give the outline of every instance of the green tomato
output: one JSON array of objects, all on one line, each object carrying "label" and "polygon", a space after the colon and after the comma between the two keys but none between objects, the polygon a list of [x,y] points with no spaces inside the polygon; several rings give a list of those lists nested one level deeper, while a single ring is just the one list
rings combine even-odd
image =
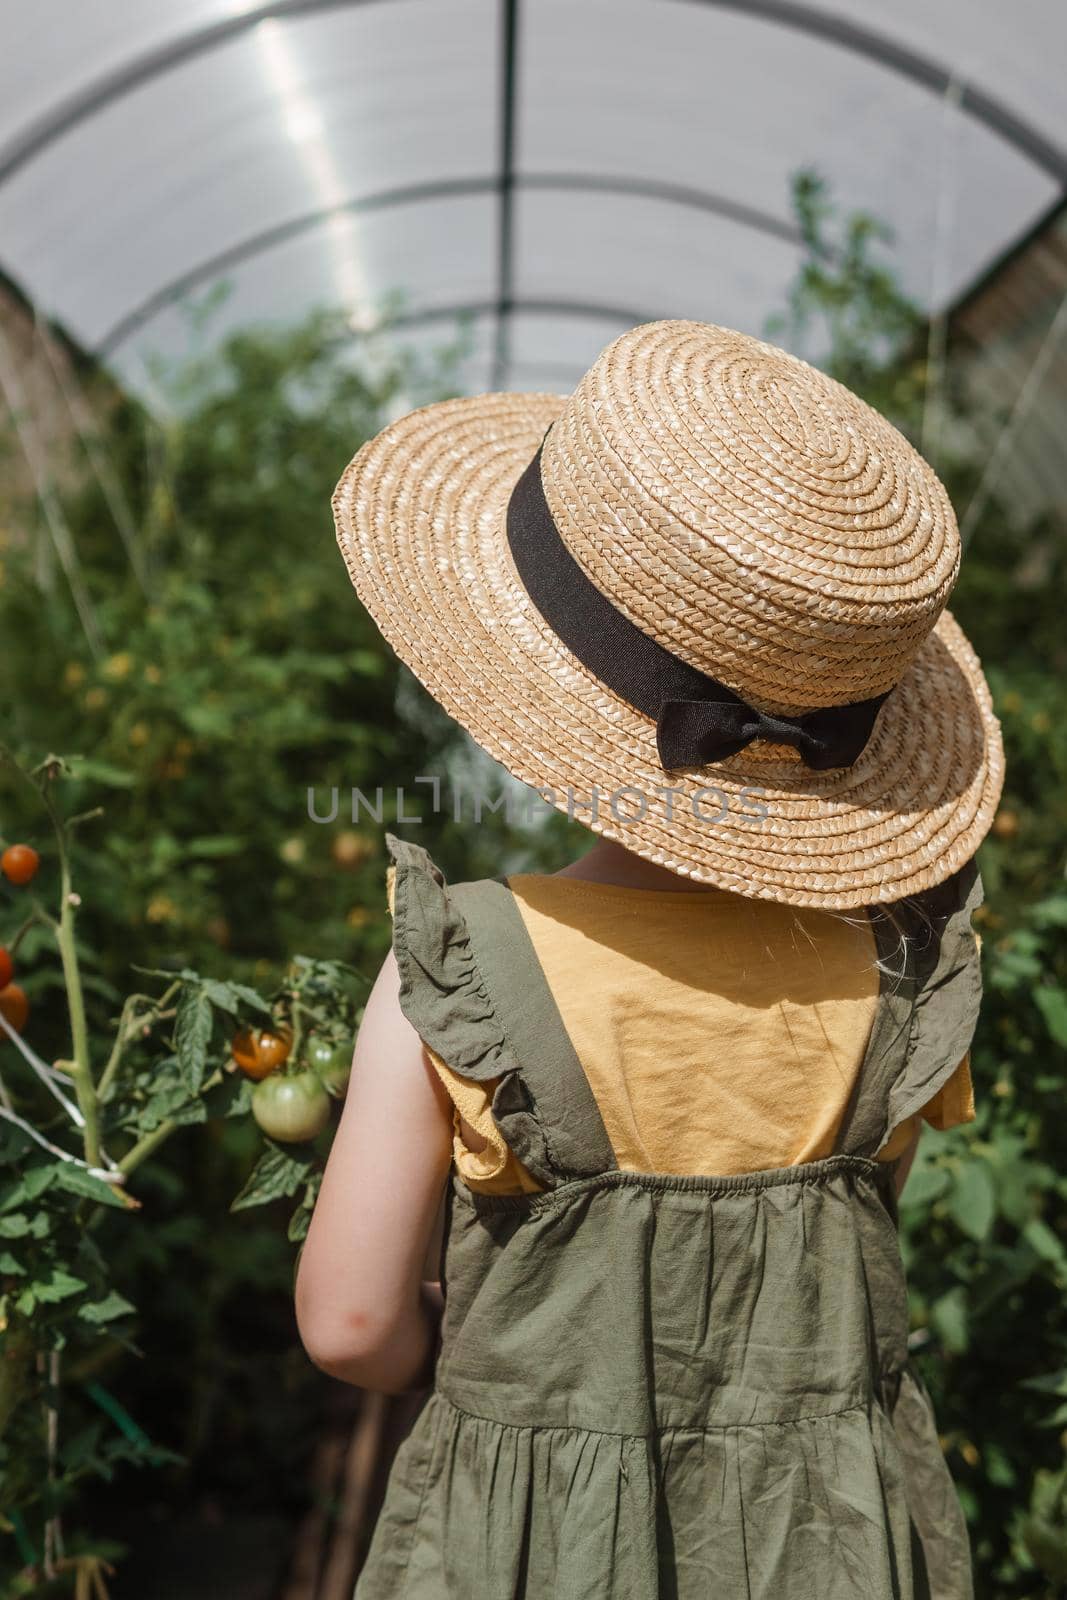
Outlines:
[{"label": "green tomato", "polygon": [[309,1043],[306,1052],[307,1063],[331,1096],[338,1098],[343,1097],[350,1077],[352,1058],[351,1046],[343,1044],[333,1044],[326,1040],[313,1038]]},{"label": "green tomato", "polygon": [[324,1086],[313,1072],[307,1071],[291,1075],[276,1073],[258,1083],[252,1095],[252,1114],[263,1132],[279,1142],[302,1142],[312,1139],[325,1127],[330,1115],[330,1100]]}]

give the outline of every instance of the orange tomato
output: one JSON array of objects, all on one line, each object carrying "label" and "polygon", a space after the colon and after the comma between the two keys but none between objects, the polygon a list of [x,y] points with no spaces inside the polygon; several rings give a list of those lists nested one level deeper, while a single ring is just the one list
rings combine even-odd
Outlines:
[{"label": "orange tomato", "polygon": [[15,844],[6,848],[0,856],[0,869],[12,884],[21,886],[30,882],[36,874],[39,864],[39,854],[31,847],[25,844]]},{"label": "orange tomato", "polygon": [[291,1040],[288,1035],[264,1029],[247,1028],[237,1033],[231,1044],[231,1056],[235,1063],[246,1076],[257,1081],[264,1079],[283,1065],[288,1058],[291,1047]]},{"label": "orange tomato", "polygon": [[1020,827],[1020,820],[1017,812],[1007,808],[1002,808],[995,814],[991,826],[991,830],[996,837],[1007,839],[1015,837]]},{"label": "orange tomato", "polygon": [[[17,983],[9,983],[0,990],[0,1013],[11,1028],[16,1032],[21,1033],[26,1023],[29,1013],[29,1002],[24,990]],[[3,1038],[6,1042],[6,1034]]]},{"label": "orange tomato", "polygon": [[355,869],[372,857],[375,851],[374,840],[363,834],[350,830],[343,830],[335,836],[331,844],[331,854],[335,863],[342,868]]}]

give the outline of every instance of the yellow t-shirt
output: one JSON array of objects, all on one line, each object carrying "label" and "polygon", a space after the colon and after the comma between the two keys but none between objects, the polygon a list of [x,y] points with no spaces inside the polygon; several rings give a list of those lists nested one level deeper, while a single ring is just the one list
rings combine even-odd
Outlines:
[{"label": "yellow t-shirt", "polygon": [[[868,1040],[880,992],[873,930],[865,914],[842,916],[752,899],[726,891],[651,891],[551,875],[519,874],[507,879],[566,1030],[589,1082],[621,1170],[714,1175],[796,1164],[830,1155]],[[452,1072],[431,1050],[431,1058],[455,1105],[454,1151],[457,1168],[471,1186],[492,1192],[527,1191],[541,1187],[506,1146],[489,1109],[497,1079],[477,1083]],[[975,1118],[968,1056],[937,1095],[895,1131],[878,1156],[889,1160],[907,1145],[922,1119],[941,1129]]]}]

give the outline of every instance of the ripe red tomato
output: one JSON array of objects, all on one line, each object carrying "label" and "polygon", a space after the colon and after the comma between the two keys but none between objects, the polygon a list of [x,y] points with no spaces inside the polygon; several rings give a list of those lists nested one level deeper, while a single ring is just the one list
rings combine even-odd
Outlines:
[{"label": "ripe red tomato", "polygon": [[0,947],[0,990],[11,983],[14,971],[14,965],[9,951],[5,947]]},{"label": "ripe red tomato", "polygon": [[0,869],[12,884],[21,886],[30,882],[36,874],[39,864],[39,855],[32,847],[25,844],[15,844],[6,848],[0,856]]},{"label": "ripe red tomato", "polygon": [[251,1079],[258,1081],[264,1079],[283,1065],[288,1058],[291,1047],[291,1040],[288,1035],[269,1030],[248,1028],[240,1031],[231,1042],[231,1056],[242,1072]]},{"label": "ripe red tomato", "polygon": [[[24,1028],[29,1014],[29,1002],[24,990],[17,983],[9,983],[0,990],[0,1013],[11,1028],[20,1034]],[[2,1035],[5,1042],[7,1035]]]},{"label": "ripe red tomato", "polygon": [[303,1142],[314,1138],[328,1123],[330,1112],[330,1100],[327,1091],[313,1072],[307,1071],[295,1075],[275,1074],[258,1084],[252,1095],[252,1112],[257,1123],[265,1134],[280,1142]]}]

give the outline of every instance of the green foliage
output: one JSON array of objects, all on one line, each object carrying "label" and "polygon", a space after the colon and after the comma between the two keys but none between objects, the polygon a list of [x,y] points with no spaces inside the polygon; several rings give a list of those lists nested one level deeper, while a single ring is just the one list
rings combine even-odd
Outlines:
[{"label": "green foliage", "polygon": [[[39,1559],[44,1521],[59,1507],[74,1524],[100,1478],[133,1493],[129,1466],[153,1465],[172,1503],[195,1481],[254,1497],[265,1457],[277,1466],[267,1490],[272,1514],[286,1494],[300,1510],[319,1379],[297,1346],[290,1321],[294,1248],[305,1237],[329,1135],[309,1147],[265,1141],[250,1115],[251,1084],[226,1068],[227,1042],[240,1025],[274,1020],[305,1036],[349,1041],[358,1009],[351,968],[370,972],[388,945],[381,825],[350,820],[344,798],[384,786],[386,824],[396,824],[395,786],[436,771],[501,780],[395,661],[351,593],[334,542],[328,494],[354,450],[394,412],[450,392],[451,352],[428,371],[367,348],[356,361],[343,320],[325,315],[286,332],[248,333],[168,381],[174,408],[161,420],[118,396],[101,437],[135,531],[131,561],[100,483],[84,474],[64,496],[80,576],[102,644],[95,650],[31,509],[9,510],[2,554],[0,683],[7,741],[23,753],[75,749],[61,776],[68,811],[90,813],[69,837],[69,867],[81,898],[68,938],[82,978],[87,1063],[98,1084],[101,1146],[115,1158],[139,1152],[124,1185],[57,1158],[0,1118],[0,1288],[9,1319],[0,1374],[0,1431],[7,1451],[0,1584]],[[1067,578],[1063,531],[1051,517],[1024,528],[994,496],[975,525],[952,606],[985,663],[1008,748],[1005,799],[980,859],[988,898],[980,913],[987,998],[973,1056],[977,1121],[944,1134],[925,1133],[901,1206],[916,1347],[972,1530],[980,1596],[1047,1598],[1062,1589],[1067,1548],[1064,1047],[1067,1030],[1067,906],[1062,857],[1067,779],[1066,648],[1057,599]],[[801,174],[794,200],[807,251],[783,317],[767,329],[862,394],[929,452],[962,515],[981,476],[962,359],[898,289],[887,231],[870,216],[838,217],[819,178]],[[443,811],[415,828],[452,880],[532,868],[585,839],[583,826],[552,815],[543,828],[521,832],[496,815],[474,829]],[[71,1053],[66,982],[51,927],[0,905],[0,943],[18,934],[18,968],[33,1007],[25,1038],[46,1062]],[[0,778],[0,833],[41,844],[41,899],[59,903],[62,863],[45,847],[39,799]],[[58,1143],[65,1115],[3,1043],[0,1074],[37,1130]],[[42,1407],[52,1379],[35,1365],[40,1340],[61,1363],[62,1417],[53,1479],[43,1471]],[[336,823],[312,822],[306,795],[343,797]],[[118,1553],[97,1541],[84,1560]],[[68,1527],[68,1549],[90,1548]]]},{"label": "green foliage", "polygon": [[[32,898],[56,906],[74,881],[79,905],[67,908],[66,963],[78,966],[82,1046],[71,1046],[72,994],[51,923],[0,895],[0,943],[17,944],[17,974],[31,998],[27,1043],[46,1065],[58,1056],[63,1090],[96,1079],[94,1152],[77,1161],[52,1160],[13,1124],[0,1121],[0,1183],[25,1166],[21,1182],[41,1186],[30,1207],[13,1187],[0,1222],[0,1430],[4,1479],[0,1579],[27,1589],[61,1510],[68,1550],[78,1548],[77,1516],[97,1476],[149,1461],[167,1475],[172,1500],[199,1481],[251,1499],[264,1457],[292,1470],[272,1501],[299,1509],[306,1495],[301,1474],[321,1380],[295,1341],[291,1324],[293,1246],[305,1235],[329,1137],[286,1154],[302,1181],[277,1203],[248,1211],[265,1140],[250,1116],[251,1083],[226,1068],[227,1042],[240,1025],[277,1018],[300,1037],[351,1041],[359,1011],[353,972],[372,969],[389,942],[380,836],[340,818],[330,827],[309,820],[307,790],[400,784],[456,736],[443,714],[428,709],[416,731],[395,718],[398,668],[351,592],[334,539],[328,496],[346,462],[392,410],[448,393],[449,352],[431,369],[367,350],[357,364],[343,319],[324,315],[283,333],[249,333],[173,379],[173,414],[159,421],[114,395],[98,445],[107,455],[136,536],[131,562],[100,482],[83,472],[64,497],[80,582],[96,623],[89,633],[31,508],[5,507],[0,592],[5,642],[0,671],[7,741],[31,761],[50,746],[82,753],[45,767],[82,823],[70,830],[60,859],[39,794],[9,767],[0,770],[0,835],[35,841],[43,860]],[[73,1155],[68,1119],[10,1044],[0,1042],[0,1073],[19,1115]],[[41,1362],[61,1359],[62,1421],[50,1476],[45,1469],[47,1378]],[[152,1444],[142,1450],[85,1386],[101,1375]],[[102,1150],[128,1170],[122,1184],[93,1176]],[[233,1332],[247,1313],[256,1351],[239,1359]],[[225,1429],[240,1451],[216,1448]]]},{"label": "green foliage", "polygon": [[231,1211],[266,1204],[275,1199],[293,1195],[309,1176],[310,1162],[306,1156],[296,1155],[268,1140],[268,1145],[241,1192],[232,1203]]},{"label": "green foliage", "polygon": [[[130,1179],[176,1130],[215,1119],[249,1118],[251,1084],[238,1074],[230,1045],[241,1029],[265,1023],[288,1042],[288,1055],[276,1073],[305,1070],[309,1041],[351,1039],[356,1026],[358,973],[336,961],[296,957],[273,994],[185,969],[149,973],[162,994],[130,993],[113,1028],[99,1041],[88,1032],[73,925],[83,903],[70,873],[69,845],[80,819],[64,816],[59,789],[73,778],[72,764],[51,756],[30,776],[7,761],[8,771],[36,795],[53,831],[60,889],[55,916],[35,892],[5,884],[3,893],[25,914],[22,927],[41,926],[53,941],[62,973],[73,1059],[50,1066],[27,1044],[3,1064],[0,1092],[0,1463],[7,1531],[16,1535],[21,1557],[36,1567],[38,1540],[55,1551],[57,1523],[87,1477],[111,1478],[120,1465],[185,1465],[185,1457],[154,1440],[94,1374],[101,1355],[142,1354],[134,1340],[138,1311],[128,1295],[129,1229],[147,1225]],[[287,1149],[270,1140],[231,1210],[303,1193],[288,1225],[289,1242],[303,1238],[324,1165],[323,1140]]]},{"label": "green foliage", "polygon": [[[80,752],[81,804],[108,786],[107,827],[86,832],[76,868],[85,890],[84,942],[98,954],[100,980],[121,987],[132,951],[139,964],[219,971],[252,981],[295,950],[354,958],[385,951],[379,839],[352,865],[340,871],[330,849],[346,826],[346,809],[329,828],[309,819],[308,793],[403,784],[452,733],[442,714],[415,734],[393,715],[399,669],[347,583],[333,530],[329,493],[350,457],[394,406],[447,392],[448,364],[426,375],[410,361],[351,361],[351,338],[340,319],[321,315],[293,331],[239,335],[221,353],[172,378],[174,416],[160,423],[122,401],[104,442],[138,530],[145,587],[126,558],[100,485],[89,475],[66,504],[82,574],[105,645],[97,657],[81,628],[62,572],[50,572],[42,589],[40,541],[8,545],[1,594],[5,637],[0,679],[7,743],[30,754],[51,745]],[[14,832],[22,815],[15,800],[5,802],[4,824]]]},{"label": "green foliage", "polygon": [[[987,896],[975,919],[983,938],[984,1008],[972,1055],[977,1120],[947,1133],[925,1132],[902,1198],[902,1236],[911,1289],[914,1349],[936,1403],[944,1447],[967,1513],[975,1554],[979,1595],[1004,1599],[1058,1594],[1067,1568],[1067,1208],[1067,1125],[1062,1113],[1067,1080],[1067,890],[1064,857],[1067,781],[1066,650],[1057,594],[1065,592],[1067,541],[1052,517],[1022,528],[994,498],[973,530],[951,606],[984,662],[1006,743],[1006,782],[1000,811],[979,856]],[[838,221],[823,184],[812,174],[800,174],[795,187],[796,207],[809,251],[791,296],[789,315],[773,325],[804,353],[817,344],[820,364],[879,408],[921,447],[933,404],[942,409],[937,467],[962,521],[981,472],[967,413],[966,363],[949,343],[944,369],[930,359],[935,342],[922,318],[895,284],[885,230],[863,215]]]},{"label": "green foliage", "polygon": [[767,319],[766,336],[787,344],[898,422],[923,404],[926,374],[905,357],[923,324],[919,308],[901,292],[887,248],[893,239],[888,226],[863,212],[838,220],[825,183],[815,172],[803,171],[793,180],[793,208],[806,252],[789,293],[787,310]]}]

